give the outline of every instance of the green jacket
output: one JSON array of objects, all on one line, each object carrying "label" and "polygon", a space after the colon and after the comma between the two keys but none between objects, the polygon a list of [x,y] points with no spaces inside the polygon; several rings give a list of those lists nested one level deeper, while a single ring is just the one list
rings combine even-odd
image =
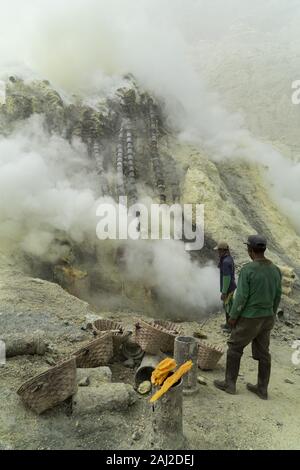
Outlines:
[{"label": "green jacket", "polygon": [[270,316],[274,315],[277,311],[281,297],[281,272],[278,267],[266,258],[265,260],[257,260],[248,263],[242,267],[238,280],[238,284],[232,307],[230,311],[230,317],[236,319],[239,317],[254,318]]}]

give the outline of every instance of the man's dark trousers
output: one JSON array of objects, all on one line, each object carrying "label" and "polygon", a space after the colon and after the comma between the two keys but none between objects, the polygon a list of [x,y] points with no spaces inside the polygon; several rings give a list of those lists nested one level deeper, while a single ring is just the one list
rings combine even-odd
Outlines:
[{"label": "man's dark trousers", "polygon": [[271,369],[271,356],[269,350],[270,338],[270,334],[275,322],[274,316],[267,316],[269,317],[253,318],[248,318],[240,317],[237,322],[236,326],[232,330],[231,335],[228,341],[227,362],[227,379],[228,383],[235,384],[239,370],[240,362],[244,349],[248,344],[252,343],[252,355],[255,360],[259,361],[258,370],[258,379],[257,386],[262,395],[267,396],[267,391]]}]

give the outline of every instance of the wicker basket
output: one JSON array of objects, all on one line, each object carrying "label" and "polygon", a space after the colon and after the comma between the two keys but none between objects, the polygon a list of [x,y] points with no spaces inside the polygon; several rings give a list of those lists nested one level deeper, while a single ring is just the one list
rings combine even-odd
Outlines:
[{"label": "wicker basket", "polygon": [[164,352],[169,353],[173,353],[174,351],[174,342],[176,337],[182,334],[182,330],[178,326],[178,325],[174,323],[169,321],[156,320],[152,323],[160,329],[168,334],[168,340],[166,340],[166,345],[164,349],[160,349]]},{"label": "wicker basket", "polygon": [[26,382],[19,388],[17,392],[20,396],[23,402],[31,409],[38,414],[40,414],[45,411],[64,401],[76,392],[77,387],[76,376],[76,362],[74,357],[49,369]]},{"label": "wicker basket", "polygon": [[76,358],[76,364],[78,368],[91,368],[98,367],[103,365],[107,365],[113,357],[113,345],[112,336],[111,332],[107,332],[99,335],[97,339],[90,342],[84,347],[75,352],[74,355]]},{"label": "wicker basket", "polygon": [[112,334],[113,345],[114,355],[118,354],[121,344],[129,337],[129,332],[126,332],[122,324],[121,323],[110,320],[99,319],[94,322],[92,326],[93,326],[93,331],[97,334],[110,331]]},{"label": "wicker basket", "polygon": [[224,350],[221,347],[213,345],[203,341],[201,341],[198,345],[198,365],[200,369],[207,370],[211,370],[215,368],[222,355],[224,354]]},{"label": "wicker basket", "polygon": [[136,324],[135,338],[135,342],[146,352],[152,354],[156,354],[160,351],[167,352],[172,352],[174,348],[174,340],[177,335],[174,331],[170,331],[166,329],[157,322],[148,323],[148,322],[141,320]]}]

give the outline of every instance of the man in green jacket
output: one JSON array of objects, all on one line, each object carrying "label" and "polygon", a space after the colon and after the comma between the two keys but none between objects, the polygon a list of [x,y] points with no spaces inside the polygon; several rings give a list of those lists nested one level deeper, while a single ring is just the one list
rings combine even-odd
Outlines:
[{"label": "man in green jacket", "polygon": [[233,329],[228,342],[225,381],[213,381],[216,387],[230,394],[236,394],[236,383],[239,371],[241,358],[245,347],[252,342],[252,357],[258,361],[258,381],[256,385],[247,384],[247,389],[264,399],[268,398],[267,390],[269,382],[271,367],[271,356],[269,352],[270,333],[274,325],[275,317],[281,298],[281,273],[278,267],[265,257],[265,252],[267,245],[265,237],[258,235],[252,235],[247,240],[248,253],[252,261],[243,266],[240,273],[235,298],[231,309],[229,322]]}]

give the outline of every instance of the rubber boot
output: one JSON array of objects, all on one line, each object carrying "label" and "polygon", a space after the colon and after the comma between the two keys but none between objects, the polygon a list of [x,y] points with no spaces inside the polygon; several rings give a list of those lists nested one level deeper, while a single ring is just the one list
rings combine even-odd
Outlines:
[{"label": "rubber boot", "polygon": [[236,384],[240,367],[240,363],[241,355],[236,353],[232,352],[227,354],[226,369],[225,377],[225,381],[214,380],[215,387],[230,394],[236,394]]},{"label": "rubber boot", "polygon": [[258,368],[258,381],[256,385],[251,384],[247,382],[247,389],[253,393],[254,393],[260,398],[264,400],[268,400],[268,386],[270,377],[271,367],[271,362],[259,361]]}]

